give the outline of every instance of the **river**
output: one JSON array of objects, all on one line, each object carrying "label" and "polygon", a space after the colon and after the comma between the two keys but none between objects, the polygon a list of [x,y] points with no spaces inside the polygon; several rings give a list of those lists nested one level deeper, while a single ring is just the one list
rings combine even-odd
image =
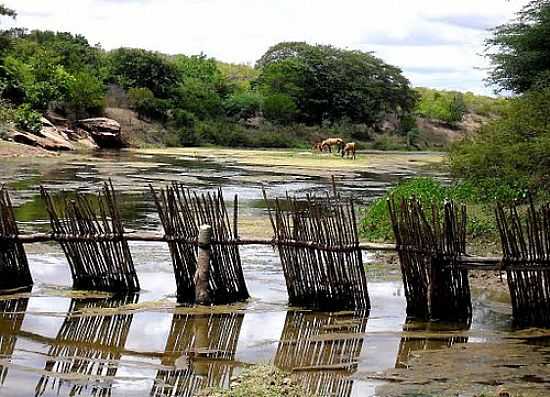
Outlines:
[{"label": "river", "polygon": [[[288,307],[286,289],[277,252],[269,247],[241,247],[241,254],[247,284],[252,298],[244,304],[212,309],[192,309],[176,306],[174,277],[168,247],[163,243],[130,243],[142,291],[134,296],[110,297],[95,293],[72,291],[69,268],[59,245],[53,244],[32,244],[26,247],[35,284],[32,293],[0,300],[0,395],[25,396],[111,395],[116,396],[188,396],[207,386],[228,386],[232,377],[250,363],[270,363],[287,370],[293,370],[311,393],[322,396],[375,396],[386,381],[369,376],[389,369],[407,367],[409,358],[418,350],[438,349],[501,338],[512,330],[509,306],[490,303],[483,294],[475,294],[473,320],[468,330],[451,326],[439,328],[432,325],[407,322],[402,284],[398,272],[368,271],[370,297],[373,306],[370,313],[317,313]],[[222,186],[227,201],[239,194],[241,234],[250,237],[269,237],[271,232],[261,194],[263,187],[271,197],[318,192],[329,188],[329,174],[336,173],[339,191],[363,204],[380,195],[401,179],[417,175],[430,175],[446,180],[446,173],[420,166],[423,154],[414,154],[403,164],[372,168],[317,170],[313,168],[264,164],[228,156],[153,151],[140,153],[128,152],[5,161],[0,170],[0,182],[7,184],[16,208],[16,216],[23,232],[48,231],[48,217],[39,194],[39,186],[43,185],[55,195],[74,190],[94,194],[109,177],[119,194],[123,219],[128,230],[161,232],[161,226],[148,189],[149,183],[158,189],[173,181],[179,181],[196,190]],[[328,354],[338,354],[342,367],[312,368]],[[365,263],[371,262],[371,254],[364,254]]]}]

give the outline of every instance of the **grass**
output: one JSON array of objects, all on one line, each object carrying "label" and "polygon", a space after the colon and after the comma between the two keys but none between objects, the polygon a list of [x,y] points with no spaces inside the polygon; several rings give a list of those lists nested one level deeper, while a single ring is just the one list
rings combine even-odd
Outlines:
[{"label": "grass", "polygon": [[446,199],[451,199],[458,203],[463,203],[467,205],[468,222],[467,227],[467,234],[470,240],[475,242],[476,249],[482,250],[487,246],[493,245],[499,239],[493,205],[496,200],[505,202],[522,196],[523,191],[515,190],[511,187],[506,187],[492,181],[481,180],[475,183],[469,182],[456,182],[449,186],[444,186],[438,181],[432,178],[413,178],[398,185],[392,189],[383,197],[374,201],[370,206],[361,210],[361,221],[360,228],[361,236],[371,241],[393,241],[394,238],[386,200],[391,196],[397,201],[403,198],[416,197],[422,202],[427,203],[435,202],[440,204]]}]

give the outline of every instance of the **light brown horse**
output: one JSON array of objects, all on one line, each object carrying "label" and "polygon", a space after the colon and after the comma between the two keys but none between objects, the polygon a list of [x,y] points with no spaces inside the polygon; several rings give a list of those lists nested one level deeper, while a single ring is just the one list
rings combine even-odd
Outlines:
[{"label": "light brown horse", "polygon": [[322,146],[322,142],[317,142],[313,144],[311,150],[314,151],[318,151],[322,152],[323,151]]},{"label": "light brown horse", "polygon": [[339,138],[329,138],[322,141],[321,146],[321,151],[325,151],[328,148],[329,153],[332,153],[332,146],[337,146],[338,148],[338,154],[343,149],[344,143],[343,139]]},{"label": "light brown horse", "polygon": [[343,159],[346,155],[347,156],[349,157],[351,154],[352,159],[356,160],[356,143],[354,142],[350,142],[345,145],[342,151],[342,157]]}]

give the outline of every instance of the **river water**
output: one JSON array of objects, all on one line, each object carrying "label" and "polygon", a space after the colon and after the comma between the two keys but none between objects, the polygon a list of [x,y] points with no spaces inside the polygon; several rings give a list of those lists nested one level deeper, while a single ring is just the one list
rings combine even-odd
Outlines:
[{"label": "river water", "polygon": [[[130,243],[142,291],[134,296],[110,297],[99,294],[72,291],[69,268],[60,247],[55,244],[35,244],[26,246],[35,285],[32,292],[0,301],[0,396],[67,396],[71,395],[122,396],[188,396],[207,386],[226,386],[249,363],[272,363],[295,374],[315,396],[373,396],[382,382],[363,375],[407,366],[409,358],[416,350],[439,349],[458,343],[476,343],[511,330],[509,307],[489,304],[483,295],[475,295],[474,316],[467,336],[437,336],[438,328],[428,324],[407,323],[402,285],[398,274],[381,274],[369,271],[369,290],[372,306],[370,313],[317,313],[288,307],[285,284],[277,252],[268,247],[241,247],[241,253],[246,281],[252,298],[245,304],[205,310],[177,307],[175,300],[175,284],[168,247],[162,243]],[[241,235],[248,237],[271,236],[261,195],[262,186],[271,197],[327,190],[329,179],[290,169],[284,171],[235,162],[170,154],[143,155],[125,152],[100,154],[92,156],[5,162],[0,170],[0,181],[7,184],[16,208],[16,215],[23,232],[48,231],[48,220],[38,189],[42,184],[55,195],[65,191],[96,192],[103,181],[111,178],[116,190],[121,191],[119,201],[127,230],[162,231],[148,189],[149,183],[158,189],[173,181],[180,181],[193,188],[203,189],[221,186],[228,201],[237,193],[240,201]],[[423,170],[413,163],[370,172],[348,173],[337,180],[341,192],[363,203],[381,194],[400,179],[420,174],[429,174],[445,179],[445,174]],[[368,263],[372,258],[366,254],[363,259]],[[450,326],[442,331],[461,329]],[[429,327],[430,336],[423,336]]]}]

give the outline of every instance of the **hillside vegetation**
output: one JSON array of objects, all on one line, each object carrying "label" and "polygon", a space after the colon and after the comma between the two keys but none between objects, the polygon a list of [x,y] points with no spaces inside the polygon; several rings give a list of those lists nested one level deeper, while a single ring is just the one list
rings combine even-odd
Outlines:
[{"label": "hillside vegetation", "polygon": [[[85,37],[68,33],[19,29],[1,30],[0,71],[0,134],[10,125],[32,133],[40,133],[42,115],[55,114],[73,121],[87,117],[107,115],[120,122],[129,144],[140,146],[193,146],[209,144],[224,146],[261,147],[306,147],[326,137],[336,135],[377,149],[422,149],[432,147],[443,148],[498,112],[501,101],[464,94],[412,88],[400,70],[369,53],[298,42],[279,43],[268,50],[254,66],[229,64],[201,55],[168,55],[135,48],[121,48],[110,51],[91,45]],[[15,18],[16,13],[3,7],[3,14]],[[472,119],[468,114],[480,114]]]}]

